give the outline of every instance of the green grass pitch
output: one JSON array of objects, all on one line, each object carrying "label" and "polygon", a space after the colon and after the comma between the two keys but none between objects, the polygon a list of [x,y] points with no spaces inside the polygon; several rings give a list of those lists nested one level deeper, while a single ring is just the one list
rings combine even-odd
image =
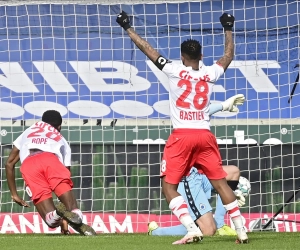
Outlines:
[{"label": "green grass pitch", "polygon": [[11,250],[17,249],[28,250],[50,250],[54,249],[67,250],[120,250],[154,250],[185,249],[192,249],[211,250],[216,249],[220,250],[227,249],[231,250],[236,249],[270,249],[274,250],[281,249],[299,249],[300,233],[278,233],[263,232],[259,233],[249,233],[250,244],[244,245],[239,245],[234,243],[236,237],[222,236],[205,237],[203,241],[200,243],[185,245],[172,245],[171,243],[180,237],[168,237],[164,236],[160,237],[156,236],[148,236],[144,234],[100,234],[94,237],[85,237],[73,234],[74,235],[67,236],[52,234],[6,234],[0,235],[0,249]]}]

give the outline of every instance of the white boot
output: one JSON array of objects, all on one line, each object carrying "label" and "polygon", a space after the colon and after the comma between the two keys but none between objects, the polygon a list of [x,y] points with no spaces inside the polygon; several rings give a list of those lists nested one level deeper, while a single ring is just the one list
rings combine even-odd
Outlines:
[{"label": "white boot", "polygon": [[203,235],[201,231],[200,230],[197,232],[189,232],[180,240],[174,242],[171,244],[178,245],[187,244],[191,243],[195,243],[201,241],[202,241],[203,237]]},{"label": "white boot", "polygon": [[240,229],[238,229],[236,230],[238,238],[236,243],[241,244],[245,244],[249,243],[248,237],[246,232],[244,228]]}]

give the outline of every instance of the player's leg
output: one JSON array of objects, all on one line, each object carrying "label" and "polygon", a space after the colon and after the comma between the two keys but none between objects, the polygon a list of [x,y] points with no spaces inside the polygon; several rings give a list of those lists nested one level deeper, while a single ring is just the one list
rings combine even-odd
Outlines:
[{"label": "player's leg", "polygon": [[20,169],[21,173],[26,185],[26,191],[36,207],[41,217],[50,228],[54,228],[60,226],[61,217],[57,214],[52,198],[52,193],[46,180],[43,173],[43,164],[40,160],[41,153],[37,154],[31,155],[26,158],[22,164]]},{"label": "player's leg", "polygon": [[164,154],[161,166],[162,191],[169,205],[169,207],[180,222],[184,225],[188,232],[186,236],[182,240],[174,242],[173,244],[185,244],[187,243],[201,240],[203,235],[199,228],[195,224],[191,216],[188,211],[188,206],[184,199],[177,191],[178,184],[183,176],[188,174],[191,165],[190,158],[191,151],[189,148],[189,142],[187,138],[186,140],[185,134],[174,134],[174,131],[170,136],[168,140],[164,150]]},{"label": "player's leg", "polygon": [[[219,194],[218,196],[214,217],[215,222],[217,230],[217,233],[225,235],[232,235],[233,232],[235,236],[236,235],[235,231],[228,227],[225,223],[225,222],[224,218],[227,212],[222,203],[220,199]],[[210,182],[208,178],[204,175],[202,175],[202,187],[207,199],[211,199],[211,193],[213,189],[213,187]],[[226,233],[225,231],[226,229]]]},{"label": "player's leg", "polygon": [[184,197],[188,204],[189,212],[196,223],[200,228],[204,236],[211,236],[215,234],[216,230],[216,225],[213,216],[211,207],[208,199],[210,198],[211,193],[204,192],[203,185],[204,187],[203,179],[204,175],[200,174],[196,168],[193,168],[189,176],[188,177],[184,177],[182,182],[180,182],[178,190],[180,194]]},{"label": "player's leg", "polygon": [[[227,212],[223,205],[222,201],[219,195],[218,194],[217,199],[216,208],[214,217],[217,225],[217,231],[219,235],[236,235],[236,234],[235,230],[234,230],[227,225],[226,226],[224,218]],[[240,171],[238,167],[233,165],[226,165],[228,166],[223,166],[224,171],[227,173],[226,179],[228,184],[233,191],[235,191],[237,187],[240,175]]]},{"label": "player's leg", "polygon": [[223,205],[222,201],[219,195],[217,195],[217,199],[215,213],[214,218],[216,222],[217,228],[218,230],[222,228],[225,224],[225,222],[224,218],[227,212]]},{"label": "player's leg", "polygon": [[[69,211],[78,215],[81,219],[82,220],[83,219],[83,215],[80,209],[78,208],[76,199],[75,198],[71,185],[65,182],[65,180],[62,180],[62,182],[58,184],[54,190],[53,189],[54,192],[61,202],[56,205],[57,210],[60,214],[64,214],[66,217]],[[78,224],[80,223],[75,223]]]},{"label": "player's leg", "polygon": [[[26,190],[28,194],[31,198],[39,213],[45,222],[49,227],[58,227],[62,216],[57,212],[52,199],[52,191],[50,187],[46,176],[45,175],[45,169],[47,165],[45,162],[45,158],[47,158],[47,153],[41,153],[28,156],[22,164],[20,169],[22,176],[25,181],[26,185]],[[73,223],[81,223],[81,219],[77,215],[72,213],[73,217],[71,218]]]},{"label": "player's leg", "polygon": [[[40,215],[44,220],[49,227],[54,228],[60,226],[61,226],[61,232],[64,234],[70,234],[68,227],[64,224],[63,217],[70,225],[74,229],[81,234],[87,236],[92,236],[96,234],[94,230],[89,226],[83,223],[81,218],[79,224],[76,220],[76,223],[72,222],[72,219],[78,217],[79,216],[75,213],[67,211],[60,216],[58,212],[57,206],[56,208],[54,204],[52,197],[50,198],[42,201],[35,204],[36,208]],[[69,214],[73,214],[72,218],[71,220]],[[62,204],[64,207],[63,203],[59,203]]]},{"label": "player's leg", "polygon": [[230,216],[232,221],[235,226],[236,231],[238,236],[238,239],[239,243],[248,243],[248,238],[245,229],[244,229],[240,211],[238,206],[238,202],[232,190],[227,183],[226,179],[224,178],[222,179],[210,179],[211,182],[214,188],[219,194],[221,198],[225,208],[228,212],[229,216]]},{"label": "player's leg", "polygon": [[213,134],[209,130],[207,133],[203,133],[201,139],[207,143],[202,143],[202,147],[199,151],[199,155],[197,161],[204,173],[208,178],[216,191],[220,196],[225,208],[230,216],[235,226],[237,232],[239,243],[247,243],[248,239],[247,235],[244,229],[242,219],[236,198],[232,190],[229,186],[225,178],[226,174],[222,167],[221,162],[221,158],[216,140]]},{"label": "player's leg", "polygon": [[217,227],[212,213],[211,211],[206,213],[196,220],[196,222],[201,229],[201,230],[205,236],[212,236],[216,233]]},{"label": "player's leg", "polygon": [[229,236],[235,236],[237,235],[235,230],[230,227],[226,224],[225,225],[225,220],[224,218],[227,212],[225,208],[219,195],[217,195],[217,200],[215,212],[214,217],[217,227],[217,233],[218,235]]},{"label": "player's leg", "polygon": [[237,188],[239,182],[240,172],[239,168],[237,166],[231,165],[225,165],[227,166],[223,166],[223,170],[227,173],[226,179],[228,184],[233,191],[235,191]]},{"label": "player's leg", "polygon": [[[44,171],[46,177],[50,188],[54,192],[61,202],[56,205],[56,210],[59,215],[68,221],[71,226],[77,231],[81,234],[88,236],[96,234],[94,230],[89,226],[83,223],[82,222],[83,216],[81,210],[78,208],[76,199],[72,190],[73,182],[71,181],[70,172],[59,160],[54,154],[47,154],[47,164]],[[75,218],[79,218],[76,222]]]},{"label": "player's leg", "polygon": [[198,242],[196,241],[202,240],[203,235],[199,228],[195,225],[194,221],[188,211],[188,206],[183,197],[177,192],[177,188],[178,184],[172,184],[168,182],[168,178],[166,181],[167,176],[163,176],[165,177],[162,177],[162,191],[165,196],[170,208],[173,213],[178,219],[181,223],[186,229],[188,233],[187,234],[182,240],[174,242],[173,244],[184,244],[194,242]]},{"label": "player's leg", "polygon": [[[181,224],[176,226],[164,227],[159,227],[157,223],[153,221],[149,223],[148,228],[148,234],[154,236],[183,236],[187,234],[188,232],[186,228]],[[203,235],[207,236],[211,236],[215,234],[216,230],[216,225],[211,212],[208,212],[199,218],[196,222],[201,229]]]},{"label": "player's leg", "polygon": [[239,181],[240,173],[240,171],[238,167],[234,165],[224,165],[222,166],[224,170],[227,174],[226,179],[228,181]]},{"label": "player's leg", "polygon": [[61,225],[62,217],[57,213],[52,197],[45,199],[43,199],[46,196],[40,198],[43,200],[41,200],[35,199],[35,206],[37,210],[41,217],[50,228],[55,228]]},{"label": "player's leg", "polygon": [[[217,195],[216,210],[215,208],[214,218],[217,228],[217,234],[222,235],[231,235],[235,236],[236,232],[232,228],[225,224],[225,220],[224,218],[227,212],[223,205],[223,204],[219,195]],[[231,165],[227,166],[223,166],[224,171],[227,173],[226,179],[228,183],[229,186],[234,190],[236,189],[240,173],[239,169],[235,166]],[[210,199],[211,195],[211,190],[213,190],[214,189],[207,177],[204,175],[202,175],[202,185],[203,189],[206,194],[207,198]]]},{"label": "player's leg", "polygon": [[[79,224],[76,224],[68,221],[70,226],[75,230],[82,235],[88,236],[92,236],[97,234],[96,233],[94,229],[88,225],[83,223]],[[61,211],[66,211],[68,213],[70,212],[66,210],[66,208],[62,202],[60,202],[57,206],[56,204],[56,208],[58,211],[58,206]],[[80,209],[79,211],[81,212]],[[73,213],[72,211],[71,213]]]},{"label": "player's leg", "polygon": [[[33,201],[36,208],[41,217],[50,228],[55,228],[61,226],[61,230],[63,234],[69,234],[68,228],[63,221],[63,219],[57,212],[54,204],[53,201],[51,193],[49,194],[51,195],[43,195],[42,197],[38,198],[35,197],[34,201]],[[78,219],[75,216],[76,220]]]},{"label": "player's leg", "polygon": [[154,221],[153,221],[148,224],[148,235],[157,236],[183,236],[187,234],[188,232],[186,228],[181,224],[176,226],[164,227],[159,227],[157,223]]},{"label": "player's leg", "polygon": [[[181,224],[176,226],[164,227],[159,227],[157,223],[154,221],[153,221],[148,224],[148,235],[157,236],[183,236],[187,234],[188,232],[186,228],[186,227]],[[180,182],[177,190],[181,195],[180,190],[183,190],[183,182]]]},{"label": "player's leg", "polygon": [[[71,180],[70,172],[59,160],[57,156],[51,153],[44,152],[41,156],[39,160],[44,163],[44,175],[50,188],[52,192],[54,192],[59,199],[63,203],[63,207],[60,202],[56,207],[58,214],[63,217],[68,221],[77,224],[82,224],[82,213],[78,208],[76,200],[72,190],[73,184]],[[75,217],[77,217],[78,221],[75,220]]]},{"label": "player's leg", "polygon": [[[194,222],[199,218],[201,218],[199,221],[201,226],[200,227],[203,234],[209,236],[215,234],[216,228],[211,211],[212,209],[204,192],[202,188],[202,175],[200,175],[196,169],[193,169],[188,177],[184,177],[182,181],[180,182],[178,187],[178,191],[182,196],[188,205],[188,211]],[[158,236],[166,235],[184,235],[188,233],[187,229],[182,225],[167,227],[159,227],[156,222],[150,222],[148,226],[148,235],[160,235]]]}]

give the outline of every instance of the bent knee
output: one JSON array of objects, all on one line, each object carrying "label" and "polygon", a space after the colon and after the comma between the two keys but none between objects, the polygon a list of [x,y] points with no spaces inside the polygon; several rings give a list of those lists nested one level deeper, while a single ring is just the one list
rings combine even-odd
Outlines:
[{"label": "bent knee", "polygon": [[232,169],[234,177],[233,178],[237,180],[239,179],[240,175],[240,170],[237,166],[233,165],[232,164]]},{"label": "bent knee", "polygon": [[203,228],[203,230],[201,229],[202,232],[204,236],[213,236],[216,232],[216,227],[215,226],[213,227]]},{"label": "bent knee", "polygon": [[224,168],[224,169],[227,174],[227,175],[226,179],[229,180],[238,180],[240,176],[240,171],[238,167],[234,165],[229,165],[225,167]]},{"label": "bent knee", "polygon": [[211,214],[212,213],[208,213],[205,217],[205,215],[196,221],[201,230],[203,234],[203,235],[208,236],[213,236],[216,232],[217,228],[214,220]]}]

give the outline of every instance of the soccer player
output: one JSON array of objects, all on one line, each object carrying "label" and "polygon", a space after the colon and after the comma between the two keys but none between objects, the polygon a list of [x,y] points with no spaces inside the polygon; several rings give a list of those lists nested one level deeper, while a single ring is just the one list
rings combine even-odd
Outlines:
[{"label": "soccer player", "polygon": [[[25,201],[19,197],[16,189],[15,176],[15,165],[20,159],[21,163],[20,170],[26,185],[26,190],[41,217],[50,228],[54,228],[61,226],[63,232],[66,232],[66,228],[63,222],[62,218],[66,220],[73,228],[81,234],[86,236],[95,235],[95,231],[89,226],[82,222],[82,213],[78,207],[75,197],[72,190],[73,184],[70,177],[71,155],[71,149],[64,137],[60,134],[62,119],[60,113],[54,110],[49,110],[43,113],[42,120],[35,123],[24,131],[13,143],[13,147],[6,163],[6,175],[8,184],[13,201],[21,206],[30,207]],[[52,192],[54,192],[61,202],[55,207],[52,197]]]},{"label": "soccer player", "polygon": [[184,41],[181,45],[181,56],[182,64],[177,64],[168,60],[162,56],[145,40],[138,35],[131,26],[127,15],[124,11],[117,16],[116,21],[127,33],[131,39],[142,52],[161,70],[169,77],[169,87],[170,115],[174,129],[165,146],[161,167],[162,191],[170,208],[174,214],[186,228],[188,233],[180,240],[172,244],[183,244],[200,241],[203,237],[201,230],[197,227],[188,211],[188,207],[183,198],[177,190],[178,184],[183,176],[187,176],[192,166],[202,170],[208,178],[216,191],[220,196],[225,208],[228,212],[235,226],[237,234],[237,243],[248,243],[248,237],[244,228],[237,201],[235,196],[225,179],[226,173],[223,169],[221,163],[221,158],[215,136],[210,132],[209,113],[208,107],[212,90],[214,84],[228,67],[233,59],[234,53],[234,47],[232,35],[232,30],[234,22],[234,18],[232,15],[225,13],[219,18],[225,32],[225,49],[224,56],[219,59],[216,64],[210,66],[206,66],[202,64],[201,46],[199,42],[191,39]]},{"label": "soccer player", "polygon": [[[199,173],[196,168],[192,168],[190,175],[181,181],[178,188],[178,192],[183,196],[189,207],[189,210],[195,223],[199,226],[204,235],[211,236],[216,233],[220,235],[236,235],[235,231],[225,224],[224,216],[226,215],[226,211],[223,205],[219,195],[218,195],[215,213],[215,216],[212,215],[212,209],[208,200],[211,198],[211,193],[214,189],[206,176]],[[185,235],[187,232],[186,228],[182,225],[166,227],[159,227],[155,221],[153,221],[148,224],[148,234],[154,236],[181,235]],[[227,166],[223,166],[224,170],[227,174],[226,179],[232,189],[236,189],[240,174],[239,170],[236,166],[231,165]],[[245,204],[245,197],[240,193],[236,193],[238,201],[240,207]]]},{"label": "soccer player", "polygon": [[[211,184],[206,176],[200,173],[193,167],[188,176],[183,178],[179,184],[178,191],[184,198],[188,205],[189,211],[193,219],[200,228],[204,235],[210,236],[215,234],[216,229],[219,235],[236,235],[235,231],[225,224],[224,217],[226,215],[226,211],[221,200],[219,194],[218,197],[214,219],[212,213],[212,209],[208,200],[211,198],[211,191],[214,190]],[[242,105],[245,99],[243,95],[239,94],[232,97],[221,103],[214,103],[209,105],[209,114],[210,116],[217,112],[227,109],[231,112],[239,112],[237,105]],[[182,225],[167,227],[159,227],[155,221],[153,221],[148,224],[148,234],[157,236],[168,235],[184,235],[187,233],[186,228]],[[240,173],[239,169],[235,166],[231,165],[222,167],[227,174],[226,179],[232,190],[236,190],[239,181]],[[235,193],[240,207],[245,204],[245,197],[239,193]]]}]

